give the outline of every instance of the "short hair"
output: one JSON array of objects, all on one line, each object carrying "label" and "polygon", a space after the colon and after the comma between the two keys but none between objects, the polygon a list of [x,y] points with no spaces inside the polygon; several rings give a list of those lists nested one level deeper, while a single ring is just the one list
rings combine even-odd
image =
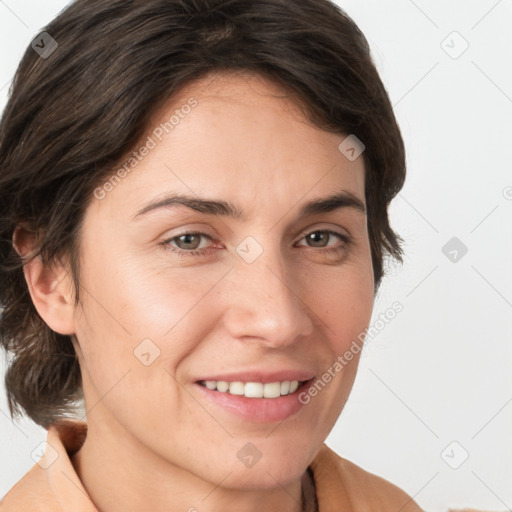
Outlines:
[{"label": "short hair", "polygon": [[0,320],[0,344],[11,354],[5,380],[10,412],[13,418],[25,412],[34,422],[46,428],[75,409],[76,401],[83,398],[79,364],[70,337],[54,332],[44,323],[33,305],[23,273],[24,261],[12,247],[13,232],[19,223],[38,236],[34,256],[49,264],[63,257],[69,258],[77,306],[79,302],[79,254],[80,230],[86,208],[93,199],[93,193],[146,131],[152,115],[181,88],[211,72],[252,72],[271,80],[293,95],[309,121],[320,128],[333,133],[354,135],[364,144],[365,192],[368,231],[376,294],[383,276],[386,255],[402,262],[401,238],[390,228],[387,208],[405,181],[405,152],[402,137],[387,93],[371,57],[368,42],[353,20],[340,7],[326,0],[76,0],[44,28],[58,46],[50,55],[42,56],[28,46],[16,72],[0,125],[0,304],[3,309]]}]

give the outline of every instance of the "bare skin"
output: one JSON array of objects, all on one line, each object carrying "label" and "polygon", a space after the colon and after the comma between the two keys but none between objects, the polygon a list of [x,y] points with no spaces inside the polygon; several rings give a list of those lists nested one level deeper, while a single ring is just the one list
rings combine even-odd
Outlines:
[{"label": "bare skin", "polygon": [[[205,399],[195,380],[206,374],[256,370],[306,369],[319,378],[369,324],[373,305],[373,273],[365,212],[351,206],[299,218],[299,210],[304,204],[345,190],[365,204],[363,157],[349,162],[337,148],[345,136],[329,133],[311,125],[278,86],[258,76],[221,74],[205,77],[189,85],[157,112],[144,139],[192,96],[198,104],[120,181],[100,199],[94,197],[87,210],[80,242],[82,302],[75,308],[71,278],[67,265],[44,268],[38,259],[24,268],[34,304],[45,322],[58,333],[73,335],[82,373],[88,428],[86,443],[72,460],[82,482],[100,512],[151,510],[155,512],[194,511],[301,511],[301,490],[307,469],[341,413],[356,377],[358,355],[311,401],[282,422],[251,422]],[[135,217],[149,202],[168,193],[177,193],[230,202],[244,211],[246,219],[201,213],[183,206],[158,209]],[[248,235],[262,247],[262,253],[249,264],[235,250]],[[150,339],[159,355],[151,364],[145,365],[133,354],[143,339]],[[250,441],[259,449],[263,457],[249,469],[236,455]],[[25,252],[31,244],[20,235],[17,240],[18,251]],[[199,231],[204,234],[183,240],[182,234]],[[337,234],[317,233],[328,229],[350,238],[347,243]]]}]

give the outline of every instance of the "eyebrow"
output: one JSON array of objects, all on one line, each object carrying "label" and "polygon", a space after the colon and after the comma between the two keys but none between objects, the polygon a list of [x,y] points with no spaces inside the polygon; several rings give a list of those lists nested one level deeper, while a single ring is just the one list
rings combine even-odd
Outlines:
[{"label": "eyebrow", "polygon": [[[225,216],[239,220],[246,221],[248,217],[244,211],[238,208],[234,204],[221,200],[203,198],[181,194],[171,194],[150,202],[135,214],[132,221],[152,211],[163,208],[168,209],[180,205],[204,214]],[[352,193],[347,191],[340,191],[340,192],[326,197],[313,200],[306,203],[300,208],[298,216],[300,218],[316,214],[329,212],[341,208],[350,208],[360,212],[366,215],[366,208],[363,202],[356,196]]]}]

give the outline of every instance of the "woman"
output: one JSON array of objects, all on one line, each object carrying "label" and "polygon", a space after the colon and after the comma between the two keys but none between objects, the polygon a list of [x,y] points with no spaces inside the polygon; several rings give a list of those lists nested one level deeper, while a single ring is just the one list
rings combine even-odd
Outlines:
[{"label": "woman", "polygon": [[[324,442],[349,397],[386,254],[401,259],[400,240],[388,224],[387,208],[406,178],[403,142],[384,87],[373,64],[365,37],[341,10],[327,1],[169,0],[134,1],[78,0],[61,13],[34,41],[21,62],[2,121],[0,138],[2,243],[1,342],[12,355],[6,382],[12,417],[23,412],[49,431],[43,457],[5,497],[0,510],[149,511],[256,511],[421,510],[404,491],[335,454]],[[75,413],[83,397],[85,415]]]}]

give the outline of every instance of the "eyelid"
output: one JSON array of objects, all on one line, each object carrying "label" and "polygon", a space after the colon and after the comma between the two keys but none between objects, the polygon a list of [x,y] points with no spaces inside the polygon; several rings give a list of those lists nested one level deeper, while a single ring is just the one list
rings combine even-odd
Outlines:
[{"label": "eyelid", "polygon": [[[172,245],[171,242],[180,237],[186,235],[193,235],[206,238],[215,243],[220,242],[207,233],[196,230],[188,230],[177,234],[164,240],[161,244],[165,248],[182,256],[201,256],[209,254],[214,248],[210,247],[188,250],[179,248]],[[340,233],[339,231],[325,227],[321,227],[319,228],[309,228],[303,231],[299,236],[299,242],[305,238],[309,234],[320,232],[339,237],[343,243],[342,247],[334,246],[329,246],[316,248],[305,245],[300,246],[306,247],[316,252],[341,251],[346,245],[351,243],[352,239],[349,234]]]},{"label": "eyelid", "polygon": [[324,226],[318,226],[312,227],[314,228],[309,227],[303,230],[299,233],[298,238],[300,239],[309,234],[317,232],[326,232],[335,234],[343,237],[350,238],[350,234],[347,229],[343,228],[340,226],[333,227],[332,225]]},{"label": "eyelid", "polygon": [[178,252],[187,254],[202,253],[211,249],[211,247],[204,248],[200,249],[195,249],[189,250],[181,249],[177,247],[171,246],[170,242],[171,242],[182,236],[189,235],[199,236],[200,237],[205,238],[213,242],[219,242],[215,238],[207,233],[195,230],[189,230],[177,234],[167,238],[161,244],[170,246]]},{"label": "eyelid", "polygon": [[306,236],[313,233],[322,233],[326,234],[331,237],[332,236],[337,237],[341,241],[341,245],[340,243],[332,245],[328,245],[324,247],[313,247],[306,245],[299,244],[300,247],[306,247],[314,252],[323,253],[339,253],[347,248],[352,242],[352,238],[348,235],[332,229],[323,228],[316,229],[309,230],[304,233],[304,235],[299,238],[299,242],[305,239],[305,235]]}]

